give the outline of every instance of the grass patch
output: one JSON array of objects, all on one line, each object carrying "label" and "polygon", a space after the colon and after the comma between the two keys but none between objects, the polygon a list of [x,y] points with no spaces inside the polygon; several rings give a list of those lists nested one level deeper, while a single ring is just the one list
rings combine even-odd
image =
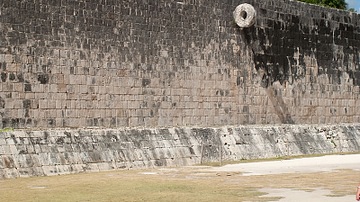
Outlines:
[{"label": "grass patch", "polygon": [[12,128],[2,128],[1,127],[0,132],[12,132],[15,130]]}]

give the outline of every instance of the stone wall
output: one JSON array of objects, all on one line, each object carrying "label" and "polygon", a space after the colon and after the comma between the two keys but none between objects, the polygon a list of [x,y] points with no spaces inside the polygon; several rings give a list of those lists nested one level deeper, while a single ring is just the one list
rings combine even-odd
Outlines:
[{"label": "stone wall", "polygon": [[[360,15],[350,12],[318,7],[290,0],[155,0],[47,0],[1,0],[0,5],[0,128],[16,129],[11,132],[0,132],[0,174],[3,178],[25,176],[50,175],[122,168],[187,165],[210,161],[263,158],[290,155],[359,151],[360,93],[359,49],[360,45]],[[255,24],[247,28],[241,28],[236,25],[232,12],[241,3],[251,3],[257,12]],[[300,124],[333,124],[328,126],[304,125]],[[272,124],[293,124],[276,126]]]},{"label": "stone wall", "polygon": [[[289,123],[299,124],[338,123],[356,123],[360,121],[359,86],[360,82],[359,61],[359,15],[343,11],[318,7],[288,0],[214,0],[210,1],[194,0],[139,0],[105,1],[75,0],[23,1],[1,0],[0,8],[0,127],[25,128],[103,127],[108,128],[131,127],[175,127],[196,126],[209,127],[229,125]],[[255,25],[241,30],[235,23],[232,14],[236,6],[245,2],[252,4],[257,12]]]},{"label": "stone wall", "polygon": [[349,125],[310,125],[244,126],[213,128],[185,128],[131,129],[71,129],[39,131],[29,130],[23,130],[4,132],[0,132],[0,178],[7,178],[66,174],[84,172],[95,172],[114,169],[150,168],[161,166],[173,167],[211,162],[215,162],[277,157],[310,154],[325,154],[347,152],[356,152],[360,150],[360,124]]}]

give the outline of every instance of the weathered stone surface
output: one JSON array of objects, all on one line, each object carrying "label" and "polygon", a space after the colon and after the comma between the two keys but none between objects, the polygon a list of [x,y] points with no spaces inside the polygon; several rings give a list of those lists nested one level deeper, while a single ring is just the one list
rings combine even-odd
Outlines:
[{"label": "weathered stone surface", "polygon": [[[195,126],[208,127],[228,125],[289,123],[301,124],[360,123],[359,96],[360,75],[359,64],[360,33],[358,29],[359,15],[349,12],[319,7],[288,0],[223,0],[201,1],[186,0],[180,1],[161,0],[107,1],[27,1],[1,0],[0,8],[0,128],[64,128],[101,127],[106,128],[129,127],[156,127]],[[241,29],[236,25],[232,14],[236,7],[244,3],[252,4],[257,14],[254,26]]]},{"label": "weathered stone surface", "polygon": [[[354,152],[360,150],[360,124],[349,125],[303,125],[253,126],[229,126],[218,128],[173,128],[151,129],[67,129],[34,131],[30,133],[24,130],[19,130],[0,134],[0,140],[4,140],[9,137],[17,138],[22,137],[25,141],[12,144],[16,149],[9,150],[8,153],[0,153],[0,178],[7,178],[33,176],[54,175],[85,172],[96,172],[106,170],[119,169],[148,168],[162,166],[180,166],[227,160],[233,160],[267,158],[283,156],[290,156],[308,154],[326,154],[342,152]],[[66,138],[70,141],[45,141],[50,135],[54,139]],[[27,147],[40,147],[36,150],[23,150]],[[39,141],[30,141],[35,133]]]},{"label": "weathered stone surface", "polygon": [[[54,175],[87,171],[94,172],[101,170],[186,165],[222,159],[263,158],[288,155],[359,151],[359,126],[349,123],[360,123],[360,75],[359,62],[360,32],[358,28],[360,15],[350,12],[319,7],[289,0],[223,0],[201,1],[186,0],[180,1],[161,0],[105,1],[27,1],[1,0],[0,5],[0,128],[29,129],[0,132],[0,175],[4,178],[24,176]],[[246,28],[238,28],[232,14],[236,7],[244,2],[253,5],[257,15],[253,26]],[[270,126],[270,124],[341,124],[336,126],[296,125]],[[262,127],[253,124],[268,124]]]},{"label": "weathered stone surface", "polygon": [[237,6],[233,14],[234,15],[234,19],[237,25],[242,28],[247,28],[252,26],[256,21],[256,12],[255,8],[251,5],[246,3],[242,4],[239,4],[241,5]]}]

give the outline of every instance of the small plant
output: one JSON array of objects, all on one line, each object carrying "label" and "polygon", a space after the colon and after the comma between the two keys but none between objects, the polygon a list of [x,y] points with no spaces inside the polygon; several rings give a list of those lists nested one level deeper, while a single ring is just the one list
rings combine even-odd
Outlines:
[{"label": "small plant", "polygon": [[7,128],[9,127],[0,129],[0,132],[11,132],[15,130],[12,128]]},{"label": "small plant", "polygon": [[347,4],[345,0],[297,0],[300,1],[312,4],[316,4],[322,6],[335,8],[342,9],[346,9],[348,5]]}]

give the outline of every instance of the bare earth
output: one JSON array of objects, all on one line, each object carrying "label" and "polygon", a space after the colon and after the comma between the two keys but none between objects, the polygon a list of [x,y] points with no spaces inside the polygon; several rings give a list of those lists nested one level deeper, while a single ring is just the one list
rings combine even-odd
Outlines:
[{"label": "bare earth", "polygon": [[[349,170],[360,171],[360,154],[353,154],[351,155],[332,155],[319,157],[284,160],[278,161],[260,162],[237,164],[207,169],[210,171],[225,172],[240,172],[245,176],[253,176],[257,175],[261,176],[265,175],[282,174],[307,173],[328,172],[326,173],[336,172],[342,170]],[[333,196],[333,193],[329,190],[320,187],[313,190],[301,190],[285,188],[269,188],[265,187],[258,190],[268,193],[267,197],[283,197],[277,201],[284,202],[326,202],[340,202],[355,201],[355,195]],[[360,176],[354,179],[356,183],[360,183]],[[339,185],[343,184],[348,182],[339,181]],[[356,190],[356,186],[352,189]],[[349,182],[353,184],[355,182]]]},{"label": "bare earth", "polygon": [[45,202],[81,201],[96,202],[122,201],[173,202],[195,201],[200,202],[221,202],[225,201],[232,202],[265,202],[269,201],[290,202],[346,202],[355,201],[355,193],[360,180],[360,154],[353,154],[349,155],[334,155],[284,160],[231,164],[220,167],[202,166],[191,166],[185,167],[121,170],[102,172],[82,173],[78,174],[47,177],[38,177],[0,180],[0,201]]}]

